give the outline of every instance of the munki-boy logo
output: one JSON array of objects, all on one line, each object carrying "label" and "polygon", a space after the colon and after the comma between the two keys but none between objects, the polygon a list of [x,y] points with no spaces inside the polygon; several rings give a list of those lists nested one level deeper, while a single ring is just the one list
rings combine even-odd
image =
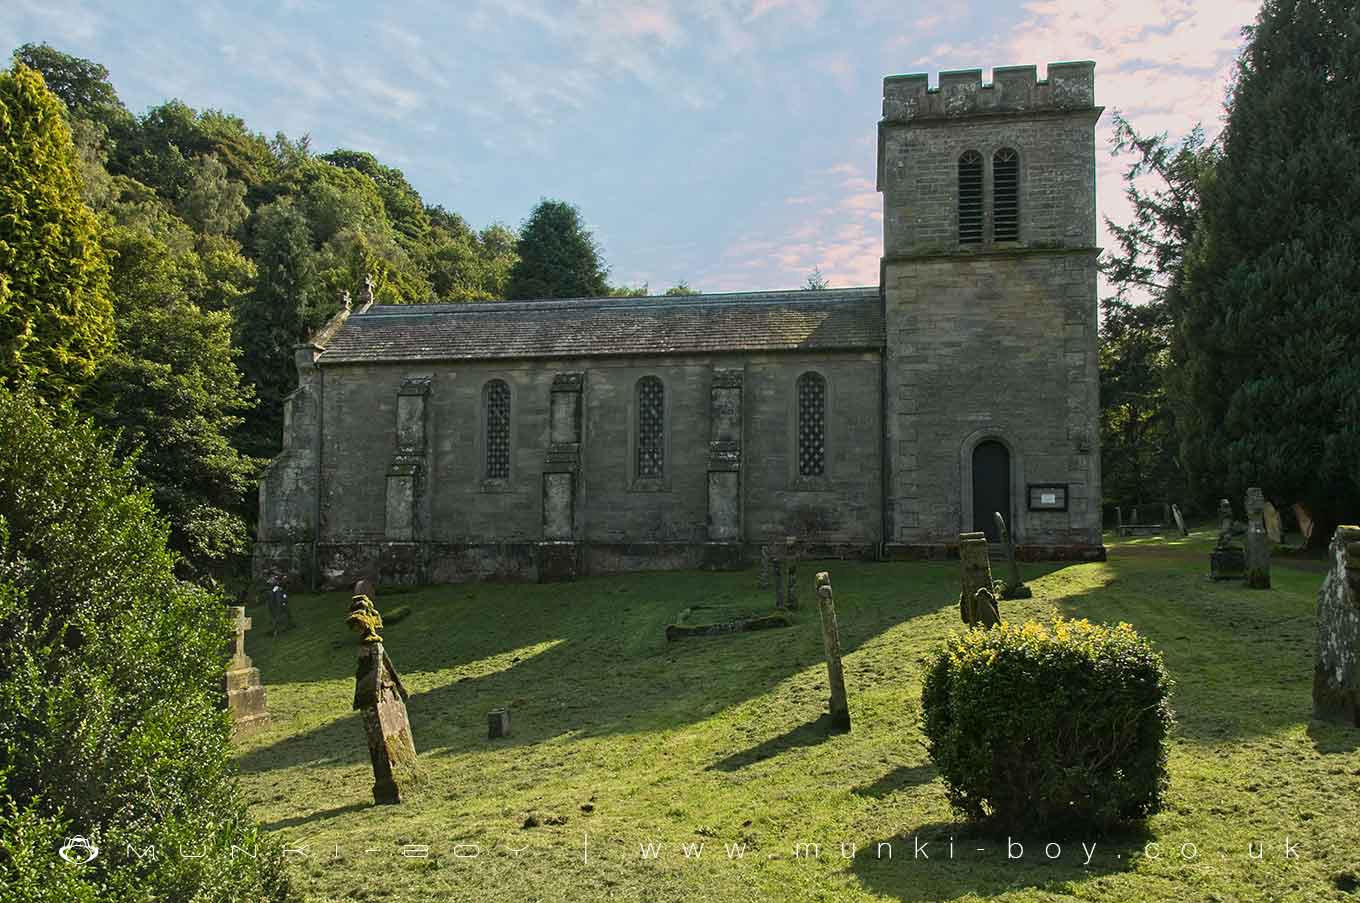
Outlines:
[{"label": "munki-boy logo", "polygon": [[59,848],[58,852],[62,859],[72,864],[87,864],[96,859],[99,853],[99,847],[83,836],[77,835],[67,839],[64,845]]}]

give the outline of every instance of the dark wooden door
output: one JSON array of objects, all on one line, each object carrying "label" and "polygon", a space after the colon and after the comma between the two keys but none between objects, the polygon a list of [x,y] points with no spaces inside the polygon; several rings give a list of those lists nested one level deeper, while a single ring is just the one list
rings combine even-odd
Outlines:
[{"label": "dark wooden door", "polygon": [[1000,536],[993,516],[994,512],[1000,512],[1009,526],[1012,520],[1009,451],[1001,442],[990,440],[981,443],[974,449],[972,465],[973,507],[973,531],[985,532],[990,542],[1000,542]]}]

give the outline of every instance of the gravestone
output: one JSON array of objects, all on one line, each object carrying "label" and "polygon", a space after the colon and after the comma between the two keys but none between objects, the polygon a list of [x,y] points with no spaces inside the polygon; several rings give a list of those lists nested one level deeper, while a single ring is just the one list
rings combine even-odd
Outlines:
[{"label": "gravestone", "polygon": [[961,565],[961,580],[960,611],[963,622],[968,625],[988,628],[1000,622],[999,614],[992,588],[993,584],[990,568],[987,539],[984,532],[959,534],[959,549]]},{"label": "gravestone", "polygon": [[1261,489],[1257,487],[1249,487],[1246,494],[1245,505],[1247,513],[1247,530],[1245,543],[1246,569],[1246,584],[1251,588],[1266,589],[1270,588],[1270,548],[1264,518],[1265,500]]},{"label": "gravestone", "polygon": [[375,581],[367,577],[363,577],[355,583],[352,596],[364,596],[374,601],[377,597]]},{"label": "gravestone", "polygon": [[382,623],[380,615],[368,597],[360,595],[354,597],[346,623],[360,637],[353,708],[362,712],[374,778],[373,795],[376,804],[396,804],[401,802],[403,792],[419,781],[415,748],[405,703],[408,694],[384,649],[381,637]]},{"label": "gravestone", "polygon": [[1189,536],[1188,528],[1181,512],[1177,504],[1171,504],[1171,511],[1178,529],[1183,537]]},{"label": "gravestone", "polygon": [[1008,574],[1004,596],[1009,599],[1032,598],[1032,592],[1022,581],[1015,555],[1014,542],[1004,518],[1000,512],[994,512],[994,519],[1008,566]]},{"label": "gravestone", "polygon": [[838,625],[829,573],[820,571],[815,577],[815,581],[823,632],[824,648],[827,660],[828,680],[830,691],[829,711],[832,725],[839,729],[850,731],[851,725],[844,676]]},{"label": "gravestone", "polygon": [[1300,532],[1304,540],[1304,545],[1307,546],[1310,542],[1315,529],[1315,522],[1308,510],[1302,503],[1297,502],[1293,505],[1293,509]]},{"label": "gravestone", "polygon": [[772,544],[770,558],[770,578],[774,591],[774,604],[776,609],[784,609],[786,585],[784,581],[783,570],[783,558],[777,554]]},{"label": "gravestone", "polygon": [[234,631],[233,654],[227,665],[225,676],[228,708],[232,715],[236,733],[240,733],[258,729],[267,726],[270,720],[266,705],[266,692],[261,681],[259,671],[245,653],[245,633],[252,627],[252,619],[246,616],[244,606],[229,606],[228,611]]},{"label": "gravestone", "polygon": [[508,709],[498,708],[488,713],[488,739],[494,739],[508,737],[510,733],[510,715]]},{"label": "gravestone", "polygon": [[1264,510],[1263,514],[1266,533],[1271,543],[1277,545],[1281,544],[1283,540],[1282,522],[1278,509],[1267,499],[1264,504]]},{"label": "gravestone", "polygon": [[798,561],[801,550],[801,544],[795,537],[789,537],[785,539],[784,550],[784,558],[787,574],[787,586],[785,600],[785,607],[790,610],[798,609],[797,586],[797,569]]},{"label": "gravestone", "polygon": [[770,588],[771,564],[771,551],[768,544],[762,544],[760,547],[760,568],[757,579],[757,588],[761,590]]},{"label": "gravestone", "polygon": [[1227,499],[1221,499],[1219,505],[1220,530],[1216,546],[1211,553],[1211,570],[1210,577],[1214,580],[1239,579],[1245,576],[1246,567],[1245,554],[1241,545],[1235,541],[1231,506]]},{"label": "gravestone", "polygon": [[1315,670],[1313,691],[1314,713],[1319,718],[1341,721],[1360,728],[1360,526],[1344,525],[1337,528],[1328,551],[1330,568],[1318,596]]}]

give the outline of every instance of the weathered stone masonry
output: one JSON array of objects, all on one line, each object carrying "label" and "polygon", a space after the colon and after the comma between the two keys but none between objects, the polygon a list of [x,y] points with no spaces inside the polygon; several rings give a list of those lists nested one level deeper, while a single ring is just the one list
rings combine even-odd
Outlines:
[{"label": "weathered stone masonry", "polygon": [[[991,507],[1008,519],[1020,557],[1099,558],[1100,546],[1097,429],[1094,107],[1092,63],[1053,64],[1044,83],[1031,66],[998,69],[989,87],[978,72],[943,73],[937,90],[920,75],[885,79],[879,158],[885,237],[881,285],[869,288],[663,298],[503,302],[347,308],[295,355],[300,384],[286,404],[284,448],[262,479],[256,573],[280,570],[332,586],[374,573],[387,583],[446,582],[481,578],[556,579],[625,569],[741,566],[765,543],[796,535],[807,557],[936,557],[956,554],[959,532],[994,530]],[[982,241],[959,242],[959,157],[972,150],[982,157]],[[1017,159],[1018,239],[994,241],[994,160]]]}]

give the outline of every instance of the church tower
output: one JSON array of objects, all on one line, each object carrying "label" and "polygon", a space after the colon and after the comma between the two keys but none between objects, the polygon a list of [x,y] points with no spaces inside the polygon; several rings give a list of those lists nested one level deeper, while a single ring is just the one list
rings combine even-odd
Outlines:
[{"label": "church tower", "polygon": [[884,198],[884,255],[881,266],[884,324],[885,543],[888,555],[940,555],[962,532],[985,531],[995,540],[994,510],[1005,516],[1023,555],[1053,558],[1102,558],[1098,434],[1097,271],[1094,127],[1103,109],[1094,105],[1094,63],[1050,63],[1047,81],[1039,81],[1035,66],[996,68],[992,84],[983,84],[981,70],[942,72],[935,90],[924,73],[885,78],[878,148],[878,187]]}]

